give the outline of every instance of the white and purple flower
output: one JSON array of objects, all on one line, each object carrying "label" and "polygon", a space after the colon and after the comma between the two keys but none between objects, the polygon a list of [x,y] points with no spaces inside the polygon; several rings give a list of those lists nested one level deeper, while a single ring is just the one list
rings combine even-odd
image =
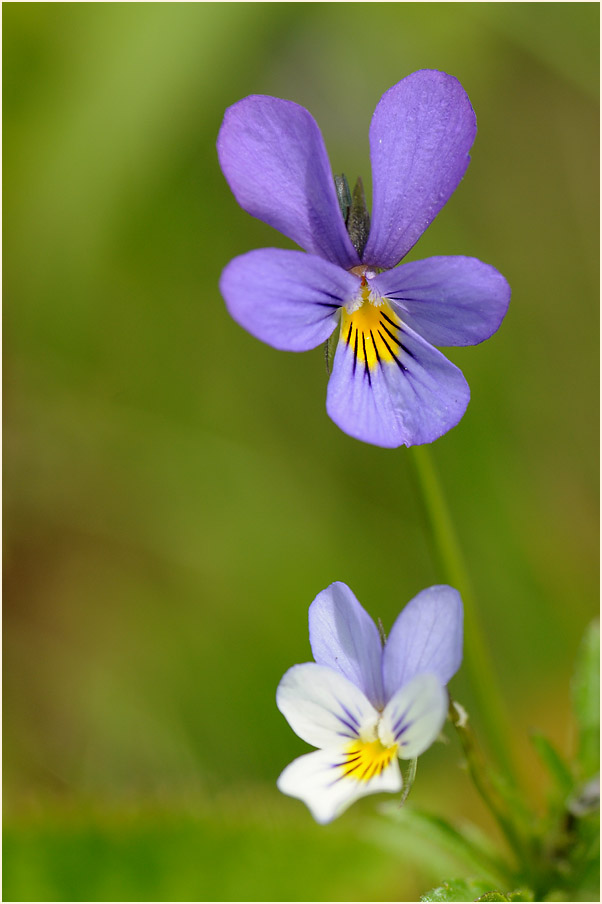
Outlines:
[{"label": "white and purple flower", "polygon": [[280,775],[277,786],[283,793],[303,800],[318,823],[330,822],[358,798],[381,791],[399,792],[403,783],[398,759],[413,760],[429,747],[441,731],[448,709],[447,683],[456,672],[462,660],[463,610],[460,594],[446,584],[425,589],[408,603],[396,620],[384,647],[374,622],[345,583],[335,582],[317,596],[309,608],[310,643],[315,662],[293,666],[283,677],[277,691],[277,705],[297,735],[319,749],[295,759]]},{"label": "white and purple flower", "polygon": [[338,330],[339,339],[327,392],[327,413],[340,428],[357,439],[385,447],[421,444],[435,440],[459,422],[469,402],[470,390],[460,370],[433,347],[474,345],[490,337],[498,328],[509,306],[510,286],[496,269],[474,258],[459,256],[429,258],[397,267],[453,193],[465,173],[476,131],[476,117],[464,89],[454,77],[435,70],[422,70],[409,75],[385,93],[376,107],[370,129],[373,190],[371,225],[363,241],[353,243],[345,225],[322,135],[310,112],[293,102],[263,95],[250,95],[227,109],[217,142],[220,165],[239,204],[249,213],[281,231],[309,253],[271,248],[252,251],[232,260],[223,271],[219,286],[232,317],[253,335],[278,349],[301,352],[318,346]]}]

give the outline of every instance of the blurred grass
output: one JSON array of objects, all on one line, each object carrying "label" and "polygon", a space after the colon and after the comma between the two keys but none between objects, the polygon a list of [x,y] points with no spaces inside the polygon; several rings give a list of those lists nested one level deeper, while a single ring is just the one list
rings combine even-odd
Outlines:
[{"label": "blurred grass", "polygon": [[210,807],[195,799],[196,813],[191,812],[190,802],[175,813],[159,807],[137,811],[122,807],[117,813],[86,810],[84,815],[60,814],[53,825],[35,820],[4,833],[4,900],[27,899],[32,900],[77,900],[85,887],[87,900],[201,900],[335,900],[341,895],[350,901],[360,893],[362,900],[379,900],[390,893],[396,868],[394,857],[384,853],[374,844],[357,838],[357,824],[331,826],[319,837],[307,820],[285,818],[277,806],[246,796],[247,809],[222,800],[219,805]]},{"label": "blurred grass", "polygon": [[[327,852],[353,870],[359,900],[411,897],[440,879],[363,846],[353,811],[324,833],[295,801],[281,800],[282,825],[261,822],[280,768],[303,748],[274,707],[274,690],[286,667],[309,658],[306,621],[308,603],[331,580],[346,580],[372,614],[389,626],[403,604],[438,576],[406,451],[384,451],[356,443],[336,429],[324,412],[326,381],[322,351],[285,356],[255,341],[229,320],[216,286],[222,267],[235,253],[287,241],[238,210],[217,167],[214,142],[225,107],[250,92],[289,97],[309,108],[322,127],[334,169],[369,181],[367,126],[379,95],[411,70],[433,66],[460,78],[477,112],[479,132],[465,182],[411,255],[469,253],[499,267],[514,288],[510,312],[499,334],[483,346],[449,352],[471,383],[472,401],[461,424],[433,446],[477,592],[491,655],[516,726],[515,749],[535,799],[542,795],[540,770],[525,733],[536,727],[570,751],[568,677],[583,628],[596,609],[598,548],[598,8],[592,4],[33,4],[3,5],[4,166],[5,706],[6,897],[18,899],[151,899],[151,876],[160,898],[258,898],[290,899],[288,877],[298,875],[300,899],[354,899],[348,871],[327,872]],[[448,750],[425,755],[411,800],[454,818],[487,822]],[[222,816],[220,795],[233,785],[258,788],[254,814]],[[159,792],[171,803],[158,815],[143,806]],[[470,691],[459,674],[454,693],[470,707]],[[202,812],[197,818],[180,807],[190,793]],[[221,859],[208,841],[214,826],[225,854]],[[135,819],[120,802],[125,796],[141,807]]]}]

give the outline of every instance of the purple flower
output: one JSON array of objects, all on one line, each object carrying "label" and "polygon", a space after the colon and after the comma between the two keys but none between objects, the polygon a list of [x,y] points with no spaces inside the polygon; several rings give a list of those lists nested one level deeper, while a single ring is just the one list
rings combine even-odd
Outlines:
[{"label": "purple flower", "polygon": [[219,286],[232,317],[253,335],[278,349],[301,352],[316,347],[337,331],[339,337],[327,394],[327,412],[340,428],[357,439],[385,447],[431,443],[460,421],[471,395],[461,371],[433,347],[478,344],[498,330],[511,298],[508,283],[494,268],[472,257],[435,257],[397,267],[453,193],[465,173],[476,131],[475,115],[465,91],[455,78],[439,71],[422,70],[409,75],[382,95],[371,120],[370,141],[373,178],[373,208],[367,241],[352,243],[339,205],[329,161],[320,130],[308,111],[293,102],[261,95],[249,96],[227,109],[217,142],[220,165],[239,204],[249,213],[281,231],[309,253],[271,248],[252,251],[233,260],[224,269]]},{"label": "purple flower", "polygon": [[277,779],[280,791],[304,801],[319,824],[331,821],[361,796],[381,791],[398,792],[403,786],[398,759],[414,759],[426,750],[437,737],[446,718],[448,700],[445,686],[461,665],[464,613],[459,593],[447,585],[434,586],[420,592],[400,613],[383,648],[377,627],[345,583],[335,582],[317,596],[309,608],[310,644],[316,662],[293,666],[283,677],[277,691],[277,705],[297,735],[319,749],[294,760]]}]

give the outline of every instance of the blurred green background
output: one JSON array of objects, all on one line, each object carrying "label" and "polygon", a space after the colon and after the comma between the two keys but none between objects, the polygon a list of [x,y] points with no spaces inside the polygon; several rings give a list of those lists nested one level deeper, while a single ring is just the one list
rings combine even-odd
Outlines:
[{"label": "blurred green background", "polygon": [[[449,351],[472,387],[472,400],[462,423],[432,447],[474,581],[488,647],[515,728],[514,751],[537,804],[546,794],[528,732],[543,730],[567,753],[572,746],[568,682],[580,635],[598,605],[598,5],[586,3],[44,4],[3,5],[4,95],[4,479],[5,551],[4,660],[5,900],[410,900],[445,876],[466,874],[467,866],[437,857],[429,838],[385,825],[376,798],[364,800],[326,829],[316,826],[301,803],[278,795],[274,780],[287,762],[307,749],[286,725],[273,700],[278,681],[289,665],[308,660],[307,606],[333,580],[347,581],[367,609],[387,626],[417,591],[441,580],[407,451],[370,448],[341,433],[325,414],[326,377],[322,349],[302,355],[279,353],[247,335],[228,317],[216,283],[227,260],[252,248],[291,243],[238,209],[218,168],[214,142],[225,107],[251,92],[286,97],[307,107],[321,125],[334,171],[369,181],[368,125],[384,90],[417,68],[440,68],[460,78],[476,110],[479,130],[467,176],[455,196],[411,253],[411,258],[460,253],[481,258],[504,272],[514,291],[510,311],[498,335],[480,347]],[[491,828],[450,740],[422,757],[410,805]],[[470,710],[472,693],[460,673],[451,687]]]}]

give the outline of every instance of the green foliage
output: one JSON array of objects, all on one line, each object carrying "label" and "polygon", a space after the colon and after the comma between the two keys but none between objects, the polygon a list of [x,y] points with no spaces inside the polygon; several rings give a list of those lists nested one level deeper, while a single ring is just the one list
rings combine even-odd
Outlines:
[{"label": "green foliage", "polygon": [[[355,817],[374,811],[374,799],[358,805],[332,827],[318,828],[297,801],[282,800],[283,823],[268,806],[271,790],[247,805],[226,819],[217,805],[191,818],[177,804],[193,788],[220,795],[233,784],[272,783],[285,764],[305,750],[276,710],[273,691],[286,668],[308,658],[307,605],[331,580],[344,579],[387,628],[412,594],[442,579],[428,547],[406,451],[370,449],[342,434],[326,417],[323,352],[287,356],[255,341],[230,320],[218,291],[219,273],[230,258],[258,246],[291,244],[239,210],[217,166],[215,139],[225,107],[252,91],[289,98],[309,108],[323,129],[333,167],[364,176],[370,205],[368,125],[380,94],[409,72],[430,65],[460,77],[477,111],[479,134],[464,183],[409,256],[467,253],[499,267],[514,289],[510,312],[499,334],[481,347],[449,351],[472,385],[467,417],[433,448],[461,536],[495,663],[521,737],[529,724],[563,725],[567,709],[557,693],[582,624],[592,617],[597,597],[597,485],[598,223],[598,9],[596,4],[348,4],[342,17],[338,4],[30,4],[3,5],[5,288],[5,527],[4,662],[5,898],[30,900],[192,898],[291,899],[301,862],[304,900],[412,899],[444,875],[479,875],[497,889],[506,864],[471,822],[483,821],[482,810],[435,750],[423,757],[410,801],[441,816],[402,812],[394,825]],[[583,895],[595,887],[595,813],[573,818],[569,839],[578,843]],[[378,65],[355,65],[348,49],[364,45],[377,34]],[[581,780],[591,776],[592,724],[586,717]],[[123,801],[111,819],[96,814],[97,801]],[[159,788],[168,813],[148,814],[148,800]],[[44,804],[49,794],[66,798],[70,815]],[[470,694],[462,670],[453,682],[470,709]],[[567,299],[572,299],[571,340],[567,341]],[[548,694],[525,694],[538,681]]]},{"label": "green foliage", "polygon": [[366,830],[366,838],[391,850],[397,850],[401,848],[426,867],[436,867],[440,874],[443,869],[462,868],[470,874],[477,872],[490,886],[504,880],[508,874],[508,865],[500,855],[496,845],[491,842],[486,835],[475,826],[464,823],[460,831],[443,817],[408,806],[385,804],[379,808],[388,821],[371,821]]},{"label": "green foliage", "polygon": [[552,794],[553,798],[565,800],[567,796],[574,788],[574,777],[568,764],[546,737],[538,733],[533,733],[530,738],[543,763],[547,768],[550,777],[553,783],[553,789]]},{"label": "green foliage", "polygon": [[487,889],[487,883],[477,880],[469,880],[457,879],[444,882],[441,886],[430,891],[419,899],[423,902],[439,902],[443,901],[454,902],[479,901],[488,902],[533,901],[533,893],[520,889],[507,894],[496,890]]},{"label": "green foliage", "polygon": [[586,780],[599,770],[600,746],[600,627],[598,622],[592,622],[588,628],[582,641],[575,669],[572,687],[574,711],[578,729],[578,754],[577,758],[581,777]]},{"label": "green foliage", "polygon": [[195,797],[178,809],[148,808],[141,810],[125,805],[115,811],[91,809],[85,814],[56,809],[5,830],[3,849],[3,900],[20,901],[268,901],[380,899],[390,895],[398,869],[397,859],[365,841],[357,841],[357,821],[339,822],[323,831],[300,807],[295,814],[287,813],[275,791],[211,803]]},{"label": "green foliage", "polygon": [[[533,744],[546,768],[550,782],[545,813],[536,815],[526,804],[519,804],[516,798],[519,789],[513,789],[496,780],[492,782],[487,764],[478,753],[468,722],[456,719],[457,708],[450,708],[450,718],[460,738],[471,774],[516,856],[515,864],[506,870],[505,880],[508,884],[532,887],[534,892],[519,890],[511,892],[498,888],[481,889],[486,882],[482,868],[478,872],[479,880],[446,882],[421,900],[468,900],[491,901],[530,900],[595,900],[599,877],[599,800],[600,794],[598,769],[599,693],[599,628],[597,623],[588,627],[579,651],[572,687],[579,739],[574,763],[568,762],[544,735],[532,735]],[[448,847],[455,831],[450,825],[440,836]],[[597,774],[583,782],[583,772],[590,775],[595,769]]]}]

